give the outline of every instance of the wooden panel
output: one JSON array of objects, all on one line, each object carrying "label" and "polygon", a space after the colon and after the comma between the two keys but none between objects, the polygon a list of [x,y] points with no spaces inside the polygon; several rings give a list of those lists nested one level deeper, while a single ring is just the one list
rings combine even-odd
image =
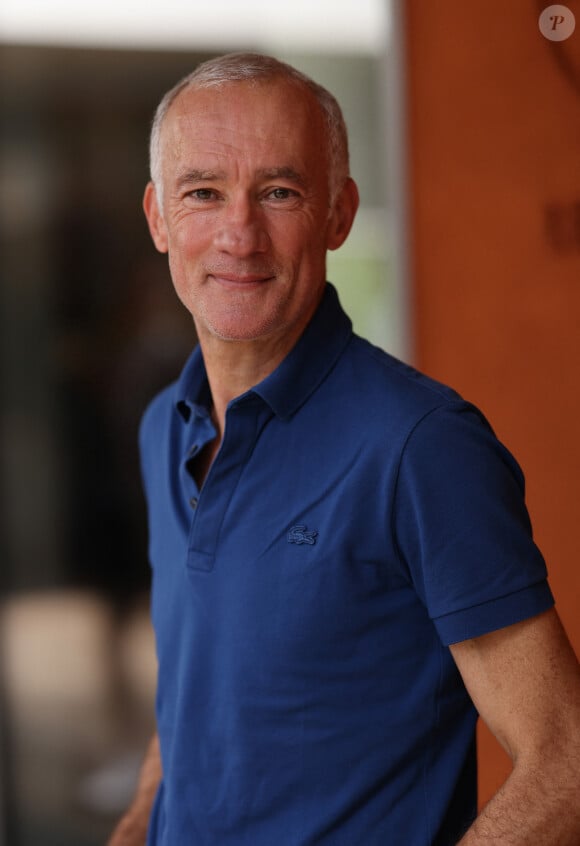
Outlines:
[{"label": "wooden panel", "polygon": [[[570,0],[566,5],[576,14],[577,28],[568,41],[550,42],[539,32],[538,15],[548,3],[514,0],[507,4],[485,0],[407,0],[405,25],[409,141],[411,266],[415,360],[420,368],[455,387],[481,407],[504,442],[515,453],[527,476],[528,501],[537,539],[547,559],[559,611],[578,653],[580,646],[580,496],[578,491],[580,472],[580,0]],[[486,732],[481,732],[480,799],[486,800],[508,771],[508,761]]]}]

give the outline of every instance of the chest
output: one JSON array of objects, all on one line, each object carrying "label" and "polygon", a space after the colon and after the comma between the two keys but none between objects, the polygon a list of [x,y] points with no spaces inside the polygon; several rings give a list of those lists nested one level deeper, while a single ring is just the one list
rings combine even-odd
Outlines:
[{"label": "chest", "polygon": [[358,441],[337,422],[333,431],[310,426],[308,438],[294,427],[275,421],[255,421],[230,429],[200,491],[184,463],[179,473],[166,461],[156,483],[156,506],[151,515],[151,558],[154,574],[153,616],[156,630],[162,634],[160,652],[173,662],[186,642],[223,655],[251,675],[259,670],[254,656],[260,655],[260,665],[307,673],[351,673],[353,660],[376,661],[393,646],[403,662],[411,644],[404,635],[397,639],[385,635],[390,619],[394,625],[401,615],[423,627],[429,621],[398,560],[391,533],[392,501],[397,466],[387,446]]}]

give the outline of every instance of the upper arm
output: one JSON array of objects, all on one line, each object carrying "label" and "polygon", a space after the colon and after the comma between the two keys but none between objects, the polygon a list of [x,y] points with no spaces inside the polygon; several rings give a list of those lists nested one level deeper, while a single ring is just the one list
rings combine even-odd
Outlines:
[{"label": "upper arm", "polygon": [[524,480],[517,463],[473,408],[461,401],[437,407],[424,416],[409,435],[401,456],[393,509],[393,527],[400,559],[445,644],[471,639],[540,613],[554,603],[546,581],[546,568],[542,555],[534,543],[524,497]]},{"label": "upper arm", "polygon": [[541,614],[491,633],[452,645],[450,649],[469,693],[480,715],[514,761],[520,758],[540,754],[544,761],[546,756],[559,756],[568,752],[580,756],[580,667],[554,608]]}]

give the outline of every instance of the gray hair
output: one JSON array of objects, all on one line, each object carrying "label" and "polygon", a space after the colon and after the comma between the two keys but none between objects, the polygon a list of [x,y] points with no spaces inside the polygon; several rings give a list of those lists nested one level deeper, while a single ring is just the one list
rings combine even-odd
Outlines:
[{"label": "gray hair", "polygon": [[303,86],[313,93],[321,108],[328,129],[329,189],[331,206],[349,176],[349,158],[347,130],[341,108],[334,96],[322,86],[290,65],[269,56],[255,53],[230,53],[201,63],[195,70],[183,78],[164,95],[155,112],[150,137],[150,175],[158,195],[159,203],[162,204],[161,151],[161,130],[168,111],[180,93],[189,87],[202,88],[218,87],[236,81],[285,79]]}]

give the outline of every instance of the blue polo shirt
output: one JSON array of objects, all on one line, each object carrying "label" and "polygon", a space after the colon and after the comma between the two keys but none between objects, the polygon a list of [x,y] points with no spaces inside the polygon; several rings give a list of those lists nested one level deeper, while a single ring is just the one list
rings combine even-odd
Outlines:
[{"label": "blue polo shirt", "polygon": [[191,459],[216,434],[209,414],[210,396],[200,349],[194,350],[178,382],[156,397],[144,416],[140,435],[144,481],[149,510],[153,617],[159,661],[157,716],[164,774],[150,823],[149,846],[386,846],[446,846],[455,842],[476,813],[474,730],[476,715],[447,646],[543,612],[552,602],[542,558],[532,541],[520,470],[479,412],[450,389],[434,382],[355,335],[330,284],[319,309],[294,349],[271,375],[228,405],[223,443],[200,492],[191,473]]}]

